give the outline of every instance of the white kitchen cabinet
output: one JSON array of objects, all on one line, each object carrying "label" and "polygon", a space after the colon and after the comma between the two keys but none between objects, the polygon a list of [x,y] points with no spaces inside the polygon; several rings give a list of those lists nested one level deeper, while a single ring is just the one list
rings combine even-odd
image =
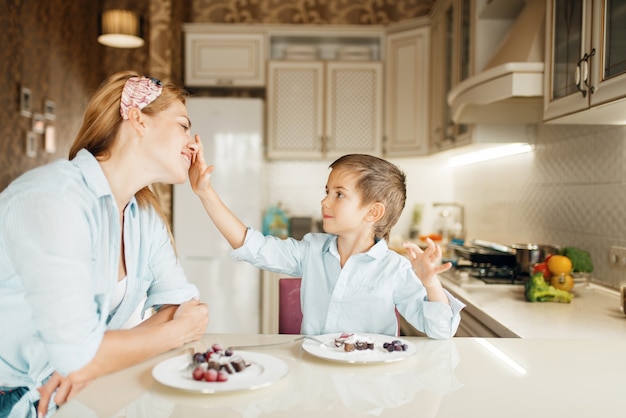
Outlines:
[{"label": "white kitchen cabinet", "polygon": [[403,29],[389,33],[386,39],[386,67],[385,134],[384,151],[385,156],[411,156],[428,154],[429,98],[429,76],[430,28],[418,22],[418,27]]},{"label": "white kitchen cabinet", "polygon": [[472,75],[472,57],[471,53],[473,0],[440,0],[434,7],[431,23],[431,105],[429,147],[431,152],[437,152],[467,144],[471,142],[472,130],[470,125],[454,123],[450,107],[447,102],[448,92],[459,83]]},{"label": "white kitchen cabinet", "polygon": [[271,159],[334,159],[344,154],[353,153],[381,154],[382,124],[382,63],[376,62],[323,61],[269,61],[268,66],[267,95],[267,156]]},{"label": "white kitchen cabinet", "polygon": [[191,87],[265,87],[266,37],[265,33],[232,33],[232,27],[228,30],[222,26],[186,24],[184,40],[185,44],[185,52],[184,85]]},{"label": "white kitchen cabinet", "polygon": [[626,0],[549,0],[547,4],[546,59],[544,82],[544,122],[551,123],[580,124],[626,124]]}]

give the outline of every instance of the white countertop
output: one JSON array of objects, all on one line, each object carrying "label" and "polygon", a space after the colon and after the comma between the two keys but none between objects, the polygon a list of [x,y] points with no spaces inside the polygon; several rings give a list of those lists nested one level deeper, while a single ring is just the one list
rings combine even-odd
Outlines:
[{"label": "white countertop", "polygon": [[446,272],[440,276],[443,286],[454,295],[468,305],[465,309],[486,325],[497,331],[498,335],[506,337],[541,338],[626,338],[626,317],[620,310],[618,292],[592,283],[587,286],[576,285],[573,290],[574,298],[571,303],[539,302],[526,302],[522,285],[486,284],[479,280],[470,278],[461,282],[455,272]]},{"label": "white countertop", "polygon": [[[216,394],[193,393],[168,387],[155,381],[151,374],[153,367],[163,361],[183,353],[184,349],[174,350],[132,367],[95,380],[55,414],[54,418],[92,418],[97,417],[126,418],[248,417],[366,417],[475,418],[559,417],[578,418],[598,417],[607,418],[624,417],[623,378],[626,374],[626,339],[583,339],[455,338],[447,340],[434,340],[422,337],[402,337],[417,347],[416,354],[399,362],[371,365],[342,363],[314,357],[302,349],[300,341],[256,350],[281,359],[289,366],[287,376],[269,386],[255,390]],[[214,342],[231,345],[292,341],[294,335],[273,335],[207,334],[194,347],[207,347]]]}]

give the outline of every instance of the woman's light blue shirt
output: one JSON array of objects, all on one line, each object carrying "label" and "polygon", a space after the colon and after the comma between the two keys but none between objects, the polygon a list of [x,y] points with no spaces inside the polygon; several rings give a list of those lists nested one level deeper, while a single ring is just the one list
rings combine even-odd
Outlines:
[{"label": "woman's light blue shirt", "polygon": [[87,150],[81,150],[72,161],[62,160],[32,170],[19,177],[0,194],[0,340],[0,386],[35,388],[55,370],[64,374],[80,369],[94,357],[106,329],[120,328],[132,314],[143,298],[147,296],[142,313],[150,307],[165,304],[178,304],[198,296],[198,288],[188,283],[171,244],[166,225],[152,208],[140,208],[134,197],[124,210],[124,239],[128,285],[125,297],[114,313],[109,311],[109,302],[118,278],[120,251],[120,227],[119,212],[107,181],[96,159]]},{"label": "woman's light blue shirt", "polygon": [[430,337],[443,339],[454,336],[460,322],[460,311],[465,305],[446,291],[450,304],[428,301],[426,290],[415,274],[408,259],[390,250],[384,240],[380,240],[366,253],[351,255],[342,269],[337,248],[337,235],[315,233],[307,234],[301,241],[290,238],[284,240],[271,236],[267,236],[249,227],[243,247],[231,252],[233,259],[246,261],[259,268],[294,277],[301,277],[301,300],[303,316],[301,333],[311,335],[346,332],[357,332],[396,335],[398,326],[395,307],[410,324]]}]

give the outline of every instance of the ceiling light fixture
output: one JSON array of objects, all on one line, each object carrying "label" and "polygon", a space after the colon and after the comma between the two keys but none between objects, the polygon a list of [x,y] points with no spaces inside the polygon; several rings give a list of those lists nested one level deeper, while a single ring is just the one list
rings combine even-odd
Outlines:
[{"label": "ceiling light fixture", "polygon": [[529,152],[533,150],[533,148],[530,144],[522,143],[510,143],[512,144],[500,145],[465,154],[455,156],[449,159],[449,166],[455,167],[504,157],[516,155]]},{"label": "ceiling light fixture", "polygon": [[98,42],[104,45],[117,48],[136,48],[144,45],[144,39],[142,38],[141,21],[134,12],[126,10],[113,9],[103,12],[101,18],[99,31]]}]

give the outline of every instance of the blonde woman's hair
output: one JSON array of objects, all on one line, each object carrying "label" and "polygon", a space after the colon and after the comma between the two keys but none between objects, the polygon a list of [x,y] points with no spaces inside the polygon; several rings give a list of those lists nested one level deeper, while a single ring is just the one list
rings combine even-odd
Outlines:
[{"label": "blonde woman's hair", "polygon": [[[126,82],[130,77],[142,76],[134,71],[125,71],[114,74],[104,81],[92,97],[85,112],[82,125],[69,152],[69,159],[73,159],[81,149],[85,149],[100,159],[109,159],[110,151],[123,120],[120,113],[120,103],[122,92]],[[176,101],[186,102],[187,92],[173,84],[163,83],[162,94],[141,110],[145,114],[154,115],[166,109]],[[147,186],[137,192],[135,196],[139,205],[144,208],[152,206],[161,217],[169,230],[169,223],[163,212],[157,197],[151,189]]]},{"label": "blonde woman's hair", "polygon": [[374,226],[375,239],[384,239],[388,241],[391,229],[397,222],[405,206],[406,198],[406,176],[397,166],[383,159],[365,154],[349,154],[341,157],[329,165],[332,170],[340,168],[357,174],[356,188],[360,195],[362,205],[378,202],[382,203],[385,207],[384,215]]}]

